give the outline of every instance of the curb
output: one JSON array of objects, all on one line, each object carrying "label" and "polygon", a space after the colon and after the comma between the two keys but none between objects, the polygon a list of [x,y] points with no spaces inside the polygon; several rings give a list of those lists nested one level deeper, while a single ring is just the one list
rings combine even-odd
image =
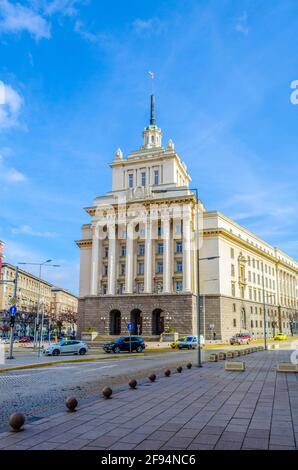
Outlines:
[{"label": "curb", "polygon": [[133,354],[117,355],[111,357],[95,358],[77,359],[79,360],[73,359],[57,361],[53,361],[41,363],[36,363],[6,368],[1,368],[0,370],[0,374],[6,372],[18,370],[22,370],[29,369],[46,367],[59,364],[72,363],[92,362],[118,359],[130,357],[136,357],[143,356],[146,354],[142,353],[137,353],[139,354]]}]

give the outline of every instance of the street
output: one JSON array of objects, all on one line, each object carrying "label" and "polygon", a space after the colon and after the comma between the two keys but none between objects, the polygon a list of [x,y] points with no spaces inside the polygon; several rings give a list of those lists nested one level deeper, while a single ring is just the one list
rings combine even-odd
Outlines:
[{"label": "street", "polygon": [[[80,399],[90,399],[98,397],[104,385],[118,386],[125,385],[130,377],[141,379],[146,377],[149,372],[159,372],[168,367],[176,367],[189,361],[196,363],[197,359],[197,351],[179,351],[171,352],[154,353],[143,356],[124,357],[119,359],[109,359],[114,357],[106,354],[106,360],[87,362],[59,364],[59,360],[72,360],[74,356],[64,356],[59,358],[56,365],[40,368],[26,369],[18,371],[4,372],[0,375],[0,426],[6,424],[7,418],[13,411],[22,410],[26,415],[31,417],[46,413],[56,408],[64,407],[64,401],[66,397],[73,394]],[[202,351],[202,359],[206,358],[210,351]],[[5,364],[10,367],[15,364]],[[54,358],[46,358],[47,361]]]}]

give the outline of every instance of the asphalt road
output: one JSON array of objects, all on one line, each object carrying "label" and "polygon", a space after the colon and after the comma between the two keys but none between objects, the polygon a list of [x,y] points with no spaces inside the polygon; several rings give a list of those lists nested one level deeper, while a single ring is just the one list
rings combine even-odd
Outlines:
[{"label": "asphalt road", "polygon": [[[10,414],[17,410],[24,412],[28,417],[38,417],[58,408],[63,407],[65,398],[73,394],[80,400],[91,399],[99,396],[103,387],[109,385],[115,388],[126,385],[130,377],[144,380],[151,372],[160,373],[167,367],[175,368],[179,365],[184,365],[190,361],[195,364],[197,360],[197,350],[192,351],[184,351],[156,353],[143,356],[124,357],[119,359],[108,359],[95,362],[59,364],[47,367],[0,373],[0,427],[7,423],[7,419]],[[209,355],[210,351],[202,351],[202,357]]]}]

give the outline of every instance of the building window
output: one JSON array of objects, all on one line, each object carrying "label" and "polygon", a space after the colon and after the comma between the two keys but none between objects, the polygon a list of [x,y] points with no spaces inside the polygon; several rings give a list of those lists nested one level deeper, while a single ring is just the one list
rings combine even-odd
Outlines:
[{"label": "building window", "polygon": [[143,187],[146,186],[146,174],[147,173],[143,172],[141,174],[141,184]]},{"label": "building window", "polygon": [[176,234],[182,234],[183,231],[182,224],[177,224],[175,230]]},{"label": "building window", "polygon": [[120,272],[122,276],[125,276],[125,264],[121,264],[120,268]]},{"label": "building window", "polygon": [[163,254],[164,250],[164,246],[163,243],[158,243],[157,248],[157,254]]},{"label": "building window", "polygon": [[182,281],[176,281],[176,292],[181,292],[183,289],[183,285]]},{"label": "building window", "polygon": [[121,256],[124,257],[126,256],[126,245],[122,245],[121,248]]},{"label": "building window", "polygon": [[235,268],[234,264],[231,264],[231,276],[234,277],[235,275]]},{"label": "building window", "polygon": [[234,298],[235,296],[235,284],[233,281],[231,284],[231,293]]},{"label": "building window", "polygon": [[156,272],[159,273],[163,273],[163,262],[158,262],[157,264],[157,268]]},{"label": "building window", "polygon": [[159,172],[160,171],[156,170],[154,172],[154,185],[158,185],[159,183]]},{"label": "building window", "polygon": [[237,304],[233,303],[233,312],[236,312],[236,305]]},{"label": "building window", "polygon": [[264,326],[263,325],[262,321],[260,319],[260,327]]},{"label": "building window", "polygon": [[110,248],[106,247],[104,249],[104,257],[107,258],[109,253],[109,249]]},{"label": "building window", "polygon": [[107,294],[107,285],[104,284],[102,288],[102,292],[104,296],[105,295]]},{"label": "building window", "polygon": [[233,320],[233,327],[236,327],[237,326],[237,322],[235,318]]},{"label": "building window", "polygon": [[143,275],[144,273],[144,263],[138,263],[138,273],[139,275]]},{"label": "building window", "polygon": [[104,265],[103,268],[103,275],[106,276],[108,275],[108,265]]},{"label": "building window", "polygon": [[128,184],[129,188],[133,188],[133,174],[129,174],[128,177]]},{"label": "building window", "polygon": [[254,324],[253,325],[253,320],[251,320],[251,328],[253,328]]},{"label": "building window", "polygon": [[161,224],[159,226],[158,224],[158,229],[157,230],[158,236],[162,236],[163,234],[163,228]]},{"label": "building window", "polygon": [[176,263],[176,272],[177,272],[181,273],[183,270],[183,265],[182,260],[178,260]]},{"label": "building window", "polygon": [[146,245],[143,244],[139,245],[139,254],[140,256],[144,256],[145,252],[145,246]]},{"label": "building window", "polygon": [[234,259],[234,249],[232,248],[231,247],[230,252],[231,258]]},{"label": "building window", "polygon": [[180,241],[176,242],[176,252],[178,253],[182,253],[183,247],[182,243],[183,242]]}]

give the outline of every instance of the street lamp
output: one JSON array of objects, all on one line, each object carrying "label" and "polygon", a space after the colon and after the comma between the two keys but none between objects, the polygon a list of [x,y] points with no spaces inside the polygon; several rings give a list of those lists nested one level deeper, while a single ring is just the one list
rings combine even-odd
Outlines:
[{"label": "street lamp", "polygon": [[[37,326],[38,324],[39,326],[39,309],[40,305],[41,283],[41,279],[42,267],[45,265],[52,267],[60,267],[60,265],[54,264],[48,264],[52,262],[51,258],[41,263],[19,262],[18,265],[22,265],[37,266],[39,267],[39,275],[38,292],[37,309],[36,318],[36,322],[34,334],[34,346],[36,346]],[[38,354],[38,358],[40,355],[41,343],[42,331],[40,331],[39,337]],[[43,307],[42,316],[42,324],[43,326],[44,313],[44,309]]]},{"label": "street lamp", "polygon": [[197,366],[202,367],[201,355],[201,351],[200,324],[200,261],[207,260],[211,260],[218,259],[220,256],[215,256],[200,258],[199,255],[199,241],[200,243],[199,234],[199,205],[198,188],[186,188],[182,187],[180,188],[170,188],[162,190],[153,190],[152,193],[166,193],[176,191],[174,192],[189,191],[193,191],[195,194],[197,203],[196,224],[196,240],[197,262],[197,323],[198,345],[198,362]]}]

